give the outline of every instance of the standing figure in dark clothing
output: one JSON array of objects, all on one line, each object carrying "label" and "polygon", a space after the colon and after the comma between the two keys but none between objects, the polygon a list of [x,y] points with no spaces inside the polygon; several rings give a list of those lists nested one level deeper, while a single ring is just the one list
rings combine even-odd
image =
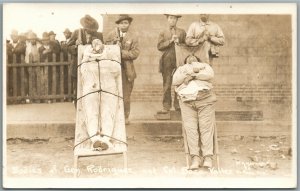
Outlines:
[{"label": "standing figure in dark clothing", "polygon": [[130,104],[130,98],[132,90],[134,85],[134,81],[136,77],[136,73],[133,62],[138,57],[140,52],[138,46],[138,39],[136,34],[135,34],[129,29],[133,18],[125,14],[121,14],[116,22],[117,27],[109,33],[106,39],[106,44],[116,44],[120,46],[121,50],[121,60],[122,80],[123,96],[124,104],[125,124],[129,124]]},{"label": "standing figure in dark clothing", "polygon": [[[159,68],[163,78],[163,108],[161,113],[168,113],[172,106],[172,98],[171,94],[172,78],[173,73],[176,68],[176,63],[175,44],[181,44],[185,42],[186,34],[184,30],[179,28],[176,26],[177,22],[181,15],[177,15],[165,14],[167,18],[168,27],[160,33],[157,46],[158,50],[162,52],[162,55],[160,59]],[[178,100],[175,93],[174,102],[174,108],[177,110],[180,110]]]},{"label": "standing figure in dark clothing", "polygon": [[103,43],[103,37],[102,33],[98,32],[97,31],[99,27],[98,23],[94,18],[89,15],[85,15],[84,17],[80,19],[80,22],[83,28],[78,29],[73,32],[71,38],[67,44],[71,53],[73,57],[73,61],[72,72],[72,84],[73,94],[75,94],[75,105],[76,107],[77,89],[77,61],[78,63],[77,46],[80,45],[84,45],[91,44],[94,39],[100,39]]}]

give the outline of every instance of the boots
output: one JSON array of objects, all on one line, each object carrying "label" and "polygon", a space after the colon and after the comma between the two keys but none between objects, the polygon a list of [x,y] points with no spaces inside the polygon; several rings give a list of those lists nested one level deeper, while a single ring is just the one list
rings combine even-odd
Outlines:
[{"label": "boots", "polygon": [[192,170],[200,169],[199,168],[201,164],[201,161],[199,156],[195,155],[193,155],[192,158],[191,164],[189,169]]},{"label": "boots", "polygon": [[213,161],[211,156],[205,156],[203,164],[203,167],[210,168],[212,168],[213,164]]}]

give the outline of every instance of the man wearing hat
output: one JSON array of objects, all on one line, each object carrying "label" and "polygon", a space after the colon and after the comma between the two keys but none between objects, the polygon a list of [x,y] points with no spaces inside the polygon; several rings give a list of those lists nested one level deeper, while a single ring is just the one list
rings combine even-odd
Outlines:
[{"label": "man wearing hat", "polygon": [[49,62],[52,62],[52,52],[53,54],[52,47],[50,45],[50,40],[49,33],[45,32],[42,35],[42,37],[41,41],[42,45],[40,46],[38,50],[39,50],[40,58],[41,62],[45,62],[45,61],[47,58]]},{"label": "man wearing hat", "polygon": [[[167,28],[160,32],[158,40],[157,48],[162,54],[159,64],[159,70],[162,74],[163,80],[163,109],[158,113],[168,113],[172,106],[172,98],[171,93],[172,79],[172,75],[176,67],[176,61],[175,44],[181,44],[185,42],[186,32],[182,29],[178,28],[176,25],[179,18],[181,18],[181,15],[169,14],[165,14],[168,23]],[[174,100],[174,108],[179,111],[179,106],[178,99],[175,93]]]},{"label": "man wearing hat", "polygon": [[37,35],[33,32],[31,31],[27,33],[26,44],[25,61],[27,63],[29,63],[30,57],[32,58],[31,61],[33,63],[38,62],[39,53],[38,50],[39,44],[37,43],[38,41]]},{"label": "man wearing hat", "polygon": [[49,43],[51,47],[52,51],[52,53],[58,54],[57,55],[57,60],[58,62],[60,57],[59,54],[61,49],[60,44],[58,40],[56,40],[56,34],[52,31],[50,31],[48,35],[49,35]]},{"label": "man wearing hat", "polygon": [[26,46],[25,41],[23,35],[19,35],[17,30],[13,30],[11,34],[12,43],[7,43],[7,54],[9,62],[12,63],[13,61],[13,54],[17,55],[16,56],[16,62],[19,63],[21,62],[21,56],[22,54],[25,55]]},{"label": "man wearing hat", "polygon": [[191,24],[188,30],[186,38],[186,44],[190,46],[199,46],[201,49],[198,56],[203,62],[208,63],[212,66],[212,62],[213,58],[215,58],[219,56],[219,46],[223,46],[225,42],[225,38],[221,28],[216,24],[210,21],[209,19],[209,15],[207,14],[200,14],[199,17],[199,21],[197,21]]},{"label": "man wearing hat", "polygon": [[83,28],[78,29],[73,32],[67,45],[73,57],[73,61],[74,61],[72,68],[72,86],[73,92],[75,95],[75,105],[76,107],[77,87],[77,46],[81,44],[82,45],[91,44],[94,39],[98,39],[102,41],[103,43],[103,36],[101,32],[97,32],[99,25],[97,21],[92,17],[89,15],[85,15],[84,17],[80,19],[80,22]]},{"label": "man wearing hat", "polygon": [[66,39],[65,41],[61,41],[61,49],[64,54],[64,59],[66,62],[68,55],[68,45],[67,45],[69,42],[71,38],[72,33],[67,27],[63,33]]},{"label": "man wearing hat", "polygon": [[129,30],[133,18],[126,14],[121,14],[115,22],[117,25],[117,27],[109,33],[106,39],[106,44],[118,44],[121,49],[121,59],[122,81],[123,95],[124,105],[125,123],[129,125],[130,103],[130,98],[132,90],[134,85],[134,81],[136,77],[136,73],[133,62],[138,57],[140,52],[138,46],[138,40],[137,35],[134,34],[133,31]]}]

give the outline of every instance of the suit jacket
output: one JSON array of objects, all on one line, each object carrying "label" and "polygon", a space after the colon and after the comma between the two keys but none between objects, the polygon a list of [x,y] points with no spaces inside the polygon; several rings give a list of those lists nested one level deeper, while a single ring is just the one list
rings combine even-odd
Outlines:
[{"label": "suit jacket", "polygon": [[13,54],[17,55],[16,56],[16,62],[19,63],[21,62],[21,55],[25,55],[26,47],[26,46],[25,42],[20,42],[20,40],[14,48],[12,44],[13,43],[8,43],[6,47],[7,47],[7,54],[9,62],[12,63],[13,61]]},{"label": "suit jacket", "polygon": [[[73,32],[71,37],[69,41],[67,42],[67,46],[70,46],[75,45],[77,40],[81,41],[83,45],[90,44],[91,44],[91,42],[87,42],[86,36],[85,33],[86,35],[86,30],[84,29],[78,29]],[[103,43],[103,37],[102,33],[98,32],[93,32],[91,35],[92,38],[91,41],[95,39],[100,39]]]},{"label": "suit jacket", "polygon": [[184,30],[179,28],[175,27],[173,32],[170,28],[168,28],[162,31],[159,35],[157,47],[158,50],[162,52],[162,55],[160,59],[159,67],[159,71],[162,73],[167,70],[172,70],[176,68],[176,61],[175,44],[174,42],[170,43],[170,41],[172,38],[173,34],[175,34],[178,36],[179,44],[183,44],[185,43],[186,33]]},{"label": "suit jacket", "polygon": [[128,81],[132,81],[137,77],[133,62],[139,55],[140,51],[138,45],[138,39],[137,37],[132,31],[128,30],[123,38],[120,38],[119,28],[115,28],[114,30],[109,33],[106,39],[106,44],[120,44],[121,50],[121,65],[123,70],[125,70],[126,78],[127,76]]}]

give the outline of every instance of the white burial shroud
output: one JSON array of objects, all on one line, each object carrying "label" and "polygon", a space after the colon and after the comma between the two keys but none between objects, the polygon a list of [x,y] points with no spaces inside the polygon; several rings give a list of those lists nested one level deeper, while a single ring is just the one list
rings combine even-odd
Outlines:
[{"label": "white burial shroud", "polygon": [[[77,104],[75,140],[75,145],[83,141],[85,141],[74,148],[74,155],[96,155],[102,152],[107,153],[122,152],[127,150],[127,146],[124,143],[111,139],[112,147],[104,151],[92,151],[92,141],[88,138],[98,131],[121,141],[126,142],[126,137],[122,89],[121,63],[120,48],[116,45],[105,45],[105,55],[100,57],[100,61],[95,61],[81,62],[85,48],[91,48],[90,45],[80,45],[78,48],[78,67]],[[94,138],[109,139],[107,136],[102,137],[98,135]],[[96,92],[100,89],[104,91]]]}]

